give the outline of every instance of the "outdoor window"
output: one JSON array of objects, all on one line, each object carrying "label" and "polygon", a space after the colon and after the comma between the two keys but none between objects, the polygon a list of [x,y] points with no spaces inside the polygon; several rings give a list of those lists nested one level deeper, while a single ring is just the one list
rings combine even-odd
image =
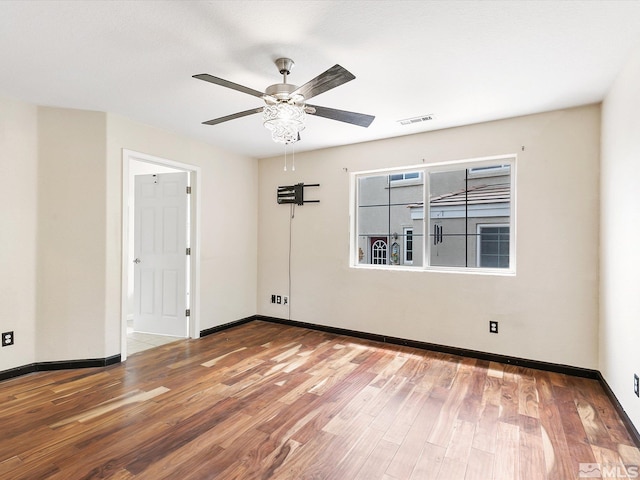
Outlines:
[{"label": "outdoor window", "polygon": [[510,230],[508,225],[478,225],[478,263],[480,267],[495,268],[509,268],[509,236]]},{"label": "outdoor window", "polygon": [[413,264],[413,228],[404,228],[404,264]]},{"label": "outdoor window", "polygon": [[404,173],[393,174],[389,175],[389,182],[397,182],[405,180],[406,181],[417,180],[421,180],[422,176],[421,172],[406,172]]},{"label": "outdoor window", "polygon": [[515,192],[514,159],[510,157],[501,157],[495,160],[473,161],[424,166],[418,168],[354,174],[355,202],[354,266],[384,265],[388,268],[405,267],[416,269],[463,270],[476,270],[514,273],[515,267],[512,200]]},{"label": "outdoor window", "polygon": [[491,176],[509,174],[510,165],[506,164],[495,164],[497,165],[492,165],[476,167],[472,167],[468,169],[470,177],[484,177]]}]

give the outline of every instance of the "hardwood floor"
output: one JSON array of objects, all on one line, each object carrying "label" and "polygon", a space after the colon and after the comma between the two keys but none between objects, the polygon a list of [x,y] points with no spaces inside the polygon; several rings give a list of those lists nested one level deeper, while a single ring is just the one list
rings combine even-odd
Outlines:
[{"label": "hardwood floor", "polygon": [[180,341],[131,356],[125,363],[104,368],[35,373],[0,383],[0,478],[5,479],[280,479],[389,480],[398,479],[565,480],[578,478],[580,464],[602,464],[606,478],[626,478],[640,462],[640,454],[597,381],[345,337],[299,328],[256,321],[197,340]]},{"label": "hardwood floor", "polygon": [[136,332],[127,333],[127,355],[130,355],[144,351],[176,341],[184,340],[184,338]]}]

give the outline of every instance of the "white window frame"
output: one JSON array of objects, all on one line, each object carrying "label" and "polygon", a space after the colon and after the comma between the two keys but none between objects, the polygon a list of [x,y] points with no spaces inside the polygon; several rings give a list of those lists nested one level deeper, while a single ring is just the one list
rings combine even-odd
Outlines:
[{"label": "white window frame", "polygon": [[[456,273],[507,276],[512,276],[516,275],[517,205],[517,153],[496,156],[458,160],[428,164],[424,164],[394,168],[378,169],[350,173],[350,241],[351,245],[349,258],[350,268],[384,270],[397,270]],[[490,166],[494,165],[510,166],[510,222],[504,224],[510,227],[510,263],[508,268],[462,267],[434,266],[429,265],[431,252],[430,229],[430,221],[431,215],[429,199],[429,174],[433,173]],[[424,207],[422,254],[423,266],[407,265],[397,265],[363,264],[358,262],[358,219],[357,191],[359,178],[378,175],[389,175],[416,171],[421,171],[420,182],[424,179],[423,198],[423,209]],[[396,182],[416,181],[416,179],[392,181],[390,186],[395,186]]]}]

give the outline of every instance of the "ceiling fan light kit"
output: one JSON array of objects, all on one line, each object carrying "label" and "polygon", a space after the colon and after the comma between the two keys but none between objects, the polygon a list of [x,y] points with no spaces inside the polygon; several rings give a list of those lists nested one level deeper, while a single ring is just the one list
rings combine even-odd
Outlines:
[{"label": "ceiling fan light kit", "polygon": [[309,99],[354,79],[356,77],[339,65],[335,65],[326,71],[300,87],[287,83],[287,78],[294,64],[293,60],[286,58],[279,58],[275,62],[279,72],[283,75],[283,82],[269,86],[264,93],[208,74],[199,74],[192,77],[259,97],[265,102],[265,106],[210,120],[202,123],[209,125],[213,125],[249,115],[262,112],[263,116],[263,125],[271,132],[273,140],[278,143],[291,144],[300,140],[300,133],[305,127],[306,114],[315,115],[364,127],[368,127],[375,117],[368,115],[306,104],[305,101]]},{"label": "ceiling fan light kit", "polygon": [[299,132],[305,128],[305,114],[304,107],[299,105],[284,103],[277,103],[279,104],[265,106],[263,112],[263,123],[265,127],[271,131],[272,139],[278,143],[288,144],[296,142],[299,136]]}]

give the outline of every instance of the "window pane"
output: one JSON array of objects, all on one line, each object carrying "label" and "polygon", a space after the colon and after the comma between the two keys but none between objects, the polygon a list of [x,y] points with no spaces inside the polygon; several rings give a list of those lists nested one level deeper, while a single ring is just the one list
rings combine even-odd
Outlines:
[{"label": "window pane", "polygon": [[[362,176],[358,178],[357,187],[357,236],[358,240],[357,254],[358,264],[377,264],[422,266],[424,204],[423,206],[424,184],[420,181],[422,177],[419,172],[409,172],[400,174]],[[391,181],[407,179],[415,180],[409,184],[401,182],[391,186]],[[406,233],[410,231],[410,238],[407,244]]]},{"label": "window pane", "polygon": [[480,238],[480,250],[479,255],[481,267],[494,268],[509,268],[509,226],[494,227],[488,226],[479,226]]},{"label": "window pane", "polygon": [[412,264],[413,260],[413,228],[405,228],[404,234],[405,236],[404,241],[405,263]]},{"label": "window pane", "polygon": [[499,244],[497,241],[485,239],[482,235],[481,242],[481,255],[499,255]]},{"label": "window pane", "polygon": [[[493,171],[491,176],[470,175],[470,169],[464,168],[441,172],[429,173],[430,203],[429,239],[431,252],[430,261],[431,266],[505,268],[509,268],[509,227],[504,225],[510,223],[510,188],[511,182],[509,165],[498,164],[473,168],[474,172],[481,170]],[[501,226],[492,227],[493,223]]]},{"label": "window pane", "polygon": [[[449,235],[443,232],[442,234],[431,238],[431,266],[466,267],[465,246],[465,239],[464,235]],[[434,239],[436,243],[434,245]]]}]

